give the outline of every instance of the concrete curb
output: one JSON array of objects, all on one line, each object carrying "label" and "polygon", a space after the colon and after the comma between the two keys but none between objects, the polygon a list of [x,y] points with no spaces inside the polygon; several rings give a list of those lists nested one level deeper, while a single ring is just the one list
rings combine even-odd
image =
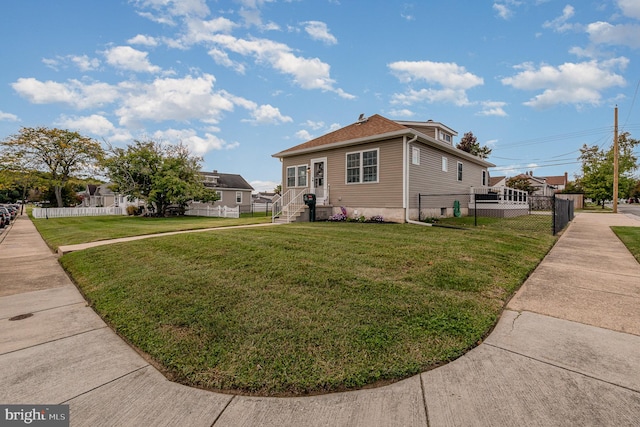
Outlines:
[{"label": "concrete curb", "polygon": [[[640,266],[610,230],[610,225],[639,225],[637,221],[623,215],[580,213],[537,269],[510,302],[496,328],[483,344],[450,364],[385,387],[351,392],[299,398],[265,398],[227,395],[187,387],[170,382],[104,324],[88,306],[26,216],[19,218],[0,245],[0,276],[6,279],[0,289],[0,369],[1,375],[0,404],[70,404],[71,426],[144,426],[148,425],[233,426],[416,426],[590,425],[633,426],[640,420],[640,381],[635,373],[640,371]],[[20,314],[31,315],[21,320],[9,320]]]}]

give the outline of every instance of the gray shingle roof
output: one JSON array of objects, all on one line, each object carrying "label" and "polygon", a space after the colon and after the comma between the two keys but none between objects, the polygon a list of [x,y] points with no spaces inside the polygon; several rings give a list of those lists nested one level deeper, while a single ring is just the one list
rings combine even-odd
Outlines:
[{"label": "gray shingle roof", "polygon": [[217,183],[205,181],[205,186],[207,187],[221,189],[248,190],[254,191],[254,189],[242,176],[238,174],[234,174],[220,173],[216,171],[212,172],[207,172],[201,171],[200,173],[205,177],[217,177]]}]

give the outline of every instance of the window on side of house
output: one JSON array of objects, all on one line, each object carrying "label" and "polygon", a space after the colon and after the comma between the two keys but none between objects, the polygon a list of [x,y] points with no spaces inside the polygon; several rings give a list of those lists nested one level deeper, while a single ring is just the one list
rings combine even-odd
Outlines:
[{"label": "window on side of house", "polygon": [[238,191],[236,193],[236,203],[241,204],[242,202],[242,192]]},{"label": "window on side of house", "polygon": [[482,186],[486,186],[487,184],[487,171],[483,170],[482,173]]},{"label": "window on side of house", "polygon": [[299,165],[297,166],[293,166],[287,167],[286,174],[287,172],[287,187],[307,187],[307,165]]},{"label": "window on side of house", "polygon": [[463,163],[459,162],[457,162],[457,181],[462,181],[463,175]]},{"label": "window on side of house", "polygon": [[443,172],[447,172],[448,170],[448,161],[447,157],[442,156],[442,170]]},{"label": "window on side of house", "polygon": [[299,187],[306,187],[307,185],[307,165],[302,165],[297,167],[297,173],[298,181],[297,183]]},{"label": "window on side of house", "polygon": [[412,164],[416,165],[420,165],[420,149],[416,147],[412,147]]},{"label": "window on side of house", "polygon": [[294,166],[292,167],[287,167],[287,187],[295,187],[296,185],[296,167]]},{"label": "window on side of house", "polygon": [[215,191],[215,192],[217,195],[217,201],[222,201],[223,196],[223,192],[219,191]]},{"label": "window on side of house", "polygon": [[351,153],[347,153],[346,158],[346,183],[373,183],[378,181],[378,149],[370,150]]}]

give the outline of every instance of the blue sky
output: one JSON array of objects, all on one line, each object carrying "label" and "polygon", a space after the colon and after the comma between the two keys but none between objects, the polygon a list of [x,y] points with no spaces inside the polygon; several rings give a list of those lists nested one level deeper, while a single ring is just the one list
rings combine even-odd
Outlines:
[{"label": "blue sky", "polygon": [[258,190],[272,190],[281,180],[280,163],[270,155],[356,121],[360,114],[380,114],[391,119],[442,122],[462,135],[471,130],[481,144],[493,147],[491,176],[512,175],[531,170],[541,176],[579,173],[578,150],[584,144],[609,147],[613,137],[614,107],[618,105],[620,129],[640,140],[640,102],[637,98],[640,81],[640,0],[557,1],[553,0],[440,1],[346,0],[20,0],[0,3],[0,139],[19,132],[20,127],[46,126],[70,129],[120,147],[136,139],[152,139],[169,143],[183,142],[204,159],[203,169],[240,174]]}]

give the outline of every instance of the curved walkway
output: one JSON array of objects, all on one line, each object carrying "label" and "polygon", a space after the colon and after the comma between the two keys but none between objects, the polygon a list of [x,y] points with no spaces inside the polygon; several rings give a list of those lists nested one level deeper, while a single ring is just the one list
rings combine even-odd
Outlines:
[{"label": "curved walkway", "polygon": [[[484,343],[450,364],[385,387],[351,392],[299,398],[265,398],[227,395],[191,388],[170,382],[134,350],[124,343],[88,306],[26,216],[21,216],[0,240],[0,404],[69,404],[72,426],[499,426],[637,426],[640,418],[640,266],[608,227],[615,225],[640,226],[640,222],[626,215],[580,213],[560,238],[555,246],[510,302],[495,329]],[[21,314],[33,314],[21,320],[11,320]]]}]

